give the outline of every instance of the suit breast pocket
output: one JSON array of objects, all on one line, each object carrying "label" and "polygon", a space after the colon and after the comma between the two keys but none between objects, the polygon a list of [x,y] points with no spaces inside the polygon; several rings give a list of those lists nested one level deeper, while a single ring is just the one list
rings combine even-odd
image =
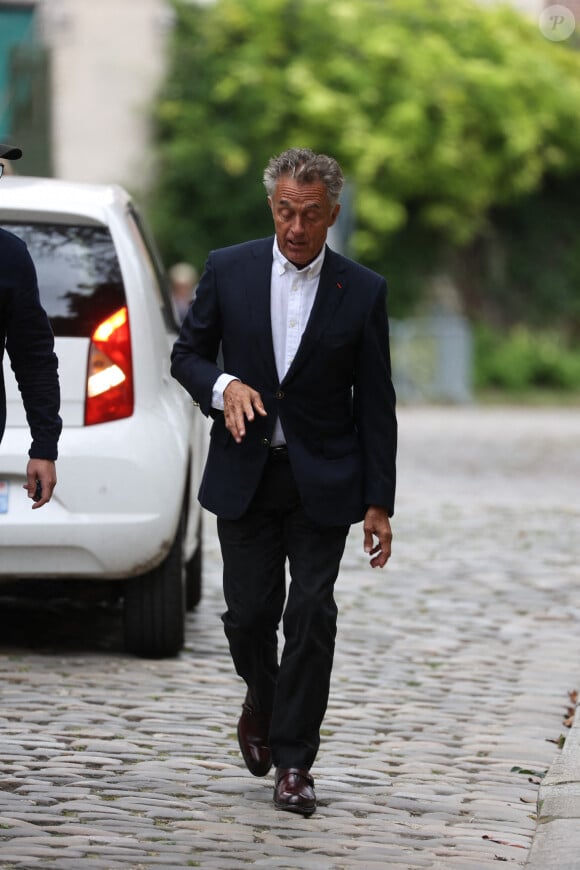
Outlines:
[{"label": "suit breast pocket", "polygon": [[326,333],[321,336],[319,342],[321,346],[331,349],[337,349],[346,348],[355,344],[356,337],[352,332],[343,331],[339,332]]},{"label": "suit breast pocket", "polygon": [[352,380],[352,373],[355,363],[357,352],[357,345],[352,335],[348,333],[332,333],[321,337],[317,346],[317,351],[312,360],[324,373],[324,377],[327,384],[334,383],[342,383],[346,380]]}]

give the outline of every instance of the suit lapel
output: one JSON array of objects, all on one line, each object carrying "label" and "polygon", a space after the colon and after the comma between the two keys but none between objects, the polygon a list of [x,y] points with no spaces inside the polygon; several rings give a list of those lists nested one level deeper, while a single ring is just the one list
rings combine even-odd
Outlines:
[{"label": "suit lapel", "polygon": [[[252,251],[253,255],[246,265],[245,285],[247,304],[247,311],[253,326],[252,331],[267,371],[277,383],[277,375],[272,336],[270,290],[271,281],[273,237],[258,242]],[[247,316],[243,312],[240,316]]]},{"label": "suit lapel", "polygon": [[296,354],[292,363],[283,379],[284,384],[293,377],[306,360],[340,304],[344,295],[344,281],[341,281],[341,274],[344,269],[340,264],[339,260],[331,249],[327,248],[323,266],[321,271],[318,289],[311,313]]}]

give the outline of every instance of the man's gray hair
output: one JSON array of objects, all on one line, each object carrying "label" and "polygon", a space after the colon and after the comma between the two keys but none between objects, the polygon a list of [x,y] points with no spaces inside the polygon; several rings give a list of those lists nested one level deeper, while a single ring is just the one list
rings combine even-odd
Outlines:
[{"label": "man's gray hair", "polygon": [[317,154],[310,149],[302,148],[291,148],[270,160],[264,172],[263,180],[268,195],[273,196],[279,179],[284,176],[288,176],[301,183],[321,182],[325,185],[330,203],[333,207],[338,201],[344,184],[343,173],[337,161],[333,158],[323,154]]}]

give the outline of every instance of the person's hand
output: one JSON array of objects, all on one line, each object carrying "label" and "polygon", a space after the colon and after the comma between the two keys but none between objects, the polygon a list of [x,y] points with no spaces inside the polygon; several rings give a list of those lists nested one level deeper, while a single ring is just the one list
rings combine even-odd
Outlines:
[{"label": "person's hand", "polygon": [[[389,517],[386,509],[381,507],[369,506],[366,512],[363,525],[364,535],[364,551],[371,556],[370,564],[373,568],[378,567],[384,567],[391,555],[391,549],[392,535]],[[373,535],[378,539],[378,543],[374,544]]]},{"label": "person's hand", "polygon": [[232,380],[224,390],[224,414],[226,426],[237,443],[241,442],[246,433],[244,421],[253,422],[256,412],[262,416],[267,416],[260,394],[249,386],[238,380]]},{"label": "person's hand", "polygon": [[39,500],[33,502],[32,509],[36,509],[41,507],[50,501],[55,486],[57,481],[56,470],[54,461],[39,459],[30,459],[28,463],[26,472],[27,482],[23,487],[28,492],[28,497],[34,500],[38,480],[41,488],[41,496]]}]

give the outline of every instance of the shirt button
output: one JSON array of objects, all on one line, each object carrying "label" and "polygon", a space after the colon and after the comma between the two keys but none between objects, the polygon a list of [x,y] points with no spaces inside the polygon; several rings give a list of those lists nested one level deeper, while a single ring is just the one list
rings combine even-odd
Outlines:
[{"label": "shirt button", "polygon": [[296,321],[294,320],[290,320],[289,322],[289,326],[292,328],[294,328],[296,325]]},{"label": "shirt button", "polygon": [[267,447],[271,446],[270,445],[270,443],[269,439],[265,438],[264,437],[261,441],[262,446]]},{"label": "shirt button", "polygon": [[284,395],[284,391],[280,390],[276,392],[275,397],[278,399],[283,399],[285,394]]}]

